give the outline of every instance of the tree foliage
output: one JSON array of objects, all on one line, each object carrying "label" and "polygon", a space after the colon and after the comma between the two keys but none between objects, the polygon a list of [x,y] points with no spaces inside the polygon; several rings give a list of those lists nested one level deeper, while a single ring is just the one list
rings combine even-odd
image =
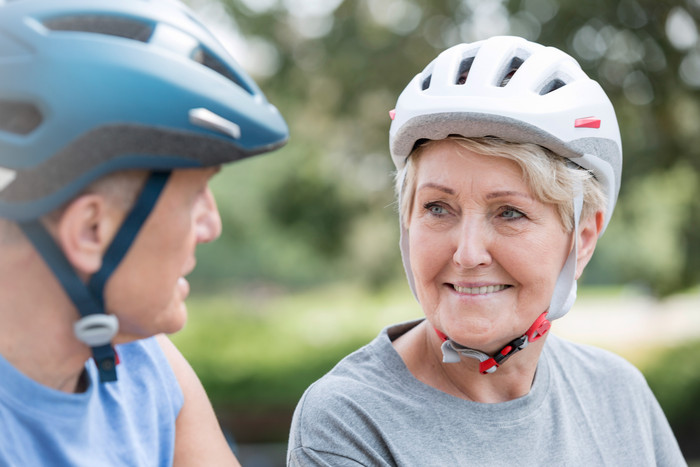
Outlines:
[{"label": "tree foliage", "polygon": [[[221,0],[243,36],[248,37],[252,52],[262,51],[269,69],[255,78],[290,123],[291,139],[287,147],[256,165],[246,181],[256,180],[259,206],[268,210],[267,218],[255,225],[263,234],[226,241],[232,255],[239,248],[263,253],[261,236],[279,236],[269,245],[303,250],[308,259],[317,254],[315,270],[305,276],[311,281],[343,271],[381,280],[400,270],[399,262],[388,150],[389,112],[406,83],[442,50],[457,43],[478,40],[495,34],[514,34],[563,49],[577,58],[586,72],[601,83],[615,105],[621,129],[624,149],[623,184],[617,210],[584,279],[588,282],[640,282],[658,294],[670,293],[698,283],[700,278],[700,94],[699,1],[621,0],[617,1],[535,0],[316,0]],[[250,274],[281,280],[297,275],[260,267],[247,269]],[[235,225],[243,224],[236,204],[223,202]]]}]

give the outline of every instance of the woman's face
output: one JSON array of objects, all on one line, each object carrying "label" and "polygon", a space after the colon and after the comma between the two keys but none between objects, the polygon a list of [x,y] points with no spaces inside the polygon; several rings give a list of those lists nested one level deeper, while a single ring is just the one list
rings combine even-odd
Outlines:
[{"label": "woman's face", "polygon": [[571,237],[562,226],[555,207],[536,200],[523,179],[521,170],[515,162],[501,157],[480,155],[462,148],[449,140],[444,140],[426,149],[416,163],[416,188],[408,225],[410,257],[417,295],[429,322],[459,344],[489,353],[496,352],[507,342],[522,335],[548,307],[556,280],[571,249]]}]

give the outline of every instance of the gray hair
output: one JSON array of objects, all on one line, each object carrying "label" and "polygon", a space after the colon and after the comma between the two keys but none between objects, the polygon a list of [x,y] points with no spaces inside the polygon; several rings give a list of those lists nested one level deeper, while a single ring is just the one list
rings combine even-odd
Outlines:
[{"label": "gray hair", "polygon": [[[73,199],[86,194],[101,194],[111,201],[116,206],[125,211],[132,207],[145,182],[149,172],[145,170],[134,169],[115,172],[98,179],[89,185],[78,195]],[[16,223],[8,219],[0,218],[0,245],[11,245],[25,238]],[[51,225],[57,223],[72,200],[41,217],[47,225]]]}]

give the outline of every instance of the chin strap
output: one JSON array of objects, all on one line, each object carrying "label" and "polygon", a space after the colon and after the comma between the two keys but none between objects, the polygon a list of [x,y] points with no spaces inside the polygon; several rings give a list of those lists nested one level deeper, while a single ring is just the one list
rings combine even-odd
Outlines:
[{"label": "chin strap", "polygon": [[100,382],[109,382],[117,380],[116,366],[119,360],[111,342],[118,331],[119,325],[117,316],[105,314],[104,297],[104,288],[108,279],[123,259],[135,237],[154,206],[168,179],[170,172],[153,172],[148,179],[141,193],[103,257],[101,269],[93,275],[88,284],[84,283],[39,219],[19,223],[20,227],[42,257],[74,304],[81,316],[74,326],[74,332],[77,338],[92,349],[93,357],[99,373]]},{"label": "chin strap", "polygon": [[550,330],[551,324],[547,317],[547,312],[543,312],[537,319],[524,335],[511,341],[492,357],[487,354],[477,350],[465,347],[451,340],[447,335],[436,329],[435,330],[437,334],[443,342],[441,347],[444,363],[457,363],[461,361],[461,356],[464,356],[480,360],[480,366],[479,370],[481,374],[486,374],[495,372],[498,367],[514,354],[527,347],[528,344],[537,340]]}]

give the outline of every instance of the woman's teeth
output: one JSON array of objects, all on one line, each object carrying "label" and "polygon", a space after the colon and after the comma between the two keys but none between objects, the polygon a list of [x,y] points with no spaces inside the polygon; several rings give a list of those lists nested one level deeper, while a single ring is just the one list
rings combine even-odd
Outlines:
[{"label": "woman's teeth", "polygon": [[481,294],[485,294],[497,292],[503,290],[509,286],[504,284],[498,285],[485,286],[477,287],[461,287],[453,284],[454,289],[459,293],[466,294],[476,295]]}]

